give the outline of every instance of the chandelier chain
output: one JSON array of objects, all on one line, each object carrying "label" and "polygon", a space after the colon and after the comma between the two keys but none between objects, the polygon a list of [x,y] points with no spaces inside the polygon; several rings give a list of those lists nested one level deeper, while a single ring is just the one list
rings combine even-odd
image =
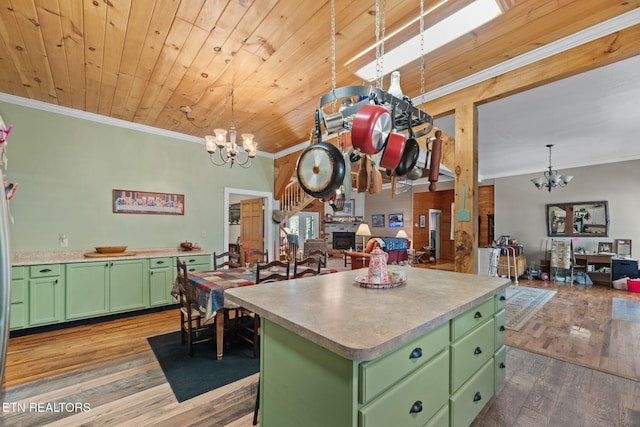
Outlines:
[{"label": "chandelier chain", "polygon": [[375,18],[376,51],[375,49],[376,57],[376,88],[382,88],[383,86],[384,54],[385,23],[386,17],[386,0],[376,0],[375,7],[376,7]]},{"label": "chandelier chain", "polygon": [[[336,87],[336,26],[335,21],[336,17],[335,12],[335,0],[331,0],[331,8],[330,12],[331,16],[331,79],[332,91],[334,91]],[[337,104],[337,99],[334,99],[333,104],[333,110],[335,113]]]}]

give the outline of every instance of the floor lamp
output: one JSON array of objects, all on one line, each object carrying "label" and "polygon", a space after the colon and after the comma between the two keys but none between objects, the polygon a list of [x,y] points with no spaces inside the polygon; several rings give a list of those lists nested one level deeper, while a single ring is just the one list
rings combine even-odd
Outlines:
[{"label": "floor lamp", "polygon": [[[369,227],[367,223],[363,223],[361,224],[360,224],[356,232],[357,237],[358,236],[362,236],[363,242],[362,252],[364,253],[365,251],[366,246],[365,239],[367,236],[371,236],[371,232]],[[366,263],[366,259],[363,255],[362,260],[362,264],[364,267]]]}]

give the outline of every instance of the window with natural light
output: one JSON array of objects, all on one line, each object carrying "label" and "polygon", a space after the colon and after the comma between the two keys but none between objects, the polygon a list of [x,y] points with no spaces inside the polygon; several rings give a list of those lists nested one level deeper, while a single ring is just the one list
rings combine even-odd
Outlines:
[{"label": "window with natural light", "polygon": [[[499,16],[504,12],[496,0],[476,0],[468,5],[432,26],[424,29],[423,37],[424,43],[422,51],[420,33],[383,55],[383,74],[387,74],[419,58],[421,54],[425,54],[445,45]],[[356,75],[368,81],[376,80],[376,60],[364,66],[357,71]]]}]

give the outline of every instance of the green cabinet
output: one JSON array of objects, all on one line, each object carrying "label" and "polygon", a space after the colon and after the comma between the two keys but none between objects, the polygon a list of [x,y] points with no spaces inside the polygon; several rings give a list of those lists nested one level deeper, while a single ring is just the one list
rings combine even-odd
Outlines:
[{"label": "green cabinet", "polygon": [[57,323],[63,321],[65,313],[64,302],[65,285],[64,274],[64,270],[60,264],[48,264],[46,265],[34,265],[29,267],[29,287],[28,291],[29,309],[29,326],[38,326],[48,324]]},{"label": "green cabinet", "polygon": [[504,337],[504,292],[500,292],[408,343],[374,360],[368,361],[348,360],[263,317],[261,321],[261,425],[266,427],[283,425],[372,427],[396,425],[409,426],[468,426],[491,398],[504,379],[506,371]]},{"label": "green cabinet", "polygon": [[181,262],[185,262],[187,265],[187,269],[189,273],[208,271],[212,270],[212,259],[211,255],[206,255],[202,254],[198,255],[180,256],[179,258]]},{"label": "green cabinet", "polygon": [[175,303],[176,301],[171,295],[176,274],[173,263],[174,258],[166,257],[160,258],[151,258],[149,261],[149,274],[148,272],[150,306],[153,307]]},{"label": "green cabinet", "polygon": [[73,263],[66,265],[67,278],[66,297],[66,320],[73,320],[98,316],[130,310],[148,308],[148,279],[146,275],[148,262],[145,258],[128,260]]},{"label": "green cabinet", "polygon": [[149,303],[148,259],[133,259],[129,260],[114,261],[109,263],[109,308],[111,313],[118,312],[149,308]]},{"label": "green cabinet", "polygon": [[25,268],[21,266],[16,267],[12,267],[11,272],[12,277],[11,284],[11,296],[10,329],[18,329],[26,327],[28,323],[28,307],[27,288]]},{"label": "green cabinet", "polygon": [[72,320],[108,314],[109,310],[108,297],[109,299],[109,263],[104,261],[73,263],[66,265],[66,274],[67,278],[66,289],[66,320]]}]

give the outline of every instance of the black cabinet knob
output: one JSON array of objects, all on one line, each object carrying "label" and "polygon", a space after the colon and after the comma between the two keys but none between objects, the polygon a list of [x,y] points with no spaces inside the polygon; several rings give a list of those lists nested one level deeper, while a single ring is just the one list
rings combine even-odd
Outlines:
[{"label": "black cabinet knob", "polygon": [[482,398],[481,394],[480,392],[476,392],[474,396],[473,401],[476,402],[480,401]]},{"label": "black cabinet knob", "polygon": [[416,359],[422,357],[422,350],[420,347],[416,347],[410,354],[409,359]]},{"label": "black cabinet knob", "polygon": [[502,301],[506,301],[506,296],[500,296],[499,300]]},{"label": "black cabinet knob", "polygon": [[474,319],[478,319],[482,318],[482,314],[480,312],[476,312],[474,316]]},{"label": "black cabinet knob", "polygon": [[480,347],[478,347],[480,346],[476,347],[474,351],[474,355],[477,355],[482,354],[482,351]]},{"label": "black cabinet knob", "polygon": [[504,362],[501,362],[499,366],[500,369],[502,369],[506,368],[506,366]]},{"label": "black cabinet knob", "polygon": [[504,325],[501,325],[499,329],[500,332],[502,332],[506,331],[506,329]]},{"label": "black cabinet knob", "polygon": [[416,401],[412,406],[410,410],[410,413],[418,413],[422,411],[423,410],[423,406],[421,401]]}]

